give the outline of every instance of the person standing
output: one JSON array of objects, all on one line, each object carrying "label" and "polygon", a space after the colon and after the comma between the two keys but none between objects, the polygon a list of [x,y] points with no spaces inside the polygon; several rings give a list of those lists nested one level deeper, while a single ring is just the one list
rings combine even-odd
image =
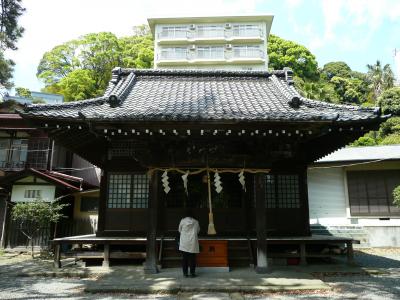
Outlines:
[{"label": "person standing", "polygon": [[178,230],[180,234],[179,245],[179,249],[182,253],[182,267],[184,277],[189,277],[188,269],[190,269],[190,277],[196,277],[195,269],[196,267],[196,255],[199,251],[198,233],[200,232],[200,227],[198,221],[195,219],[193,217],[192,211],[188,209],[185,213],[185,217],[180,222]]}]

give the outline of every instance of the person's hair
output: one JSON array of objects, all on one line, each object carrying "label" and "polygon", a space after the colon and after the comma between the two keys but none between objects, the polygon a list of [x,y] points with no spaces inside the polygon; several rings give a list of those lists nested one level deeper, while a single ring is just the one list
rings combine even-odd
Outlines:
[{"label": "person's hair", "polygon": [[193,209],[188,207],[186,208],[185,209],[185,213],[184,211],[185,217],[189,217],[193,218],[194,217],[193,210]]}]

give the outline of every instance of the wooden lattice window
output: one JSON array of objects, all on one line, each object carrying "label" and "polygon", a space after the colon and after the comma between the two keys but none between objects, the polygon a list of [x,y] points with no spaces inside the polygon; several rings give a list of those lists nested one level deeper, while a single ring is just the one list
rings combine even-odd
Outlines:
[{"label": "wooden lattice window", "polygon": [[265,202],[266,208],[300,208],[300,199],[299,176],[296,174],[268,174],[265,178]]},{"label": "wooden lattice window", "polygon": [[107,208],[148,208],[149,186],[149,177],[145,174],[110,174],[108,183],[108,197]]}]

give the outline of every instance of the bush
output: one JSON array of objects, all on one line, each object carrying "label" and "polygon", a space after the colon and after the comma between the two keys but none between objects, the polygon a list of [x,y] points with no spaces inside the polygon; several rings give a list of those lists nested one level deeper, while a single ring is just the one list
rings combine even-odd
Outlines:
[{"label": "bush", "polygon": [[393,202],[396,206],[400,207],[400,185],[396,187],[393,191],[393,200],[394,198]]}]

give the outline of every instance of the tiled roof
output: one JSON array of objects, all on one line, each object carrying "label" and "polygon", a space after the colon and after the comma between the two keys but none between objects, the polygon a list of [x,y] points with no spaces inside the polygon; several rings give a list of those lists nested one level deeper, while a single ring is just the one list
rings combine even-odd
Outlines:
[{"label": "tiled roof", "polygon": [[304,98],[295,90],[292,80],[292,72],[288,70],[267,72],[263,71],[215,71],[193,70],[163,70],[153,69],[145,70],[116,68],[105,94],[101,97],[95,99],[52,105],[30,105],[20,113],[26,117],[55,119],[117,121],[239,121],[334,121],[338,122],[372,120],[381,118],[379,109],[363,108],[346,105],[338,105]]}]

